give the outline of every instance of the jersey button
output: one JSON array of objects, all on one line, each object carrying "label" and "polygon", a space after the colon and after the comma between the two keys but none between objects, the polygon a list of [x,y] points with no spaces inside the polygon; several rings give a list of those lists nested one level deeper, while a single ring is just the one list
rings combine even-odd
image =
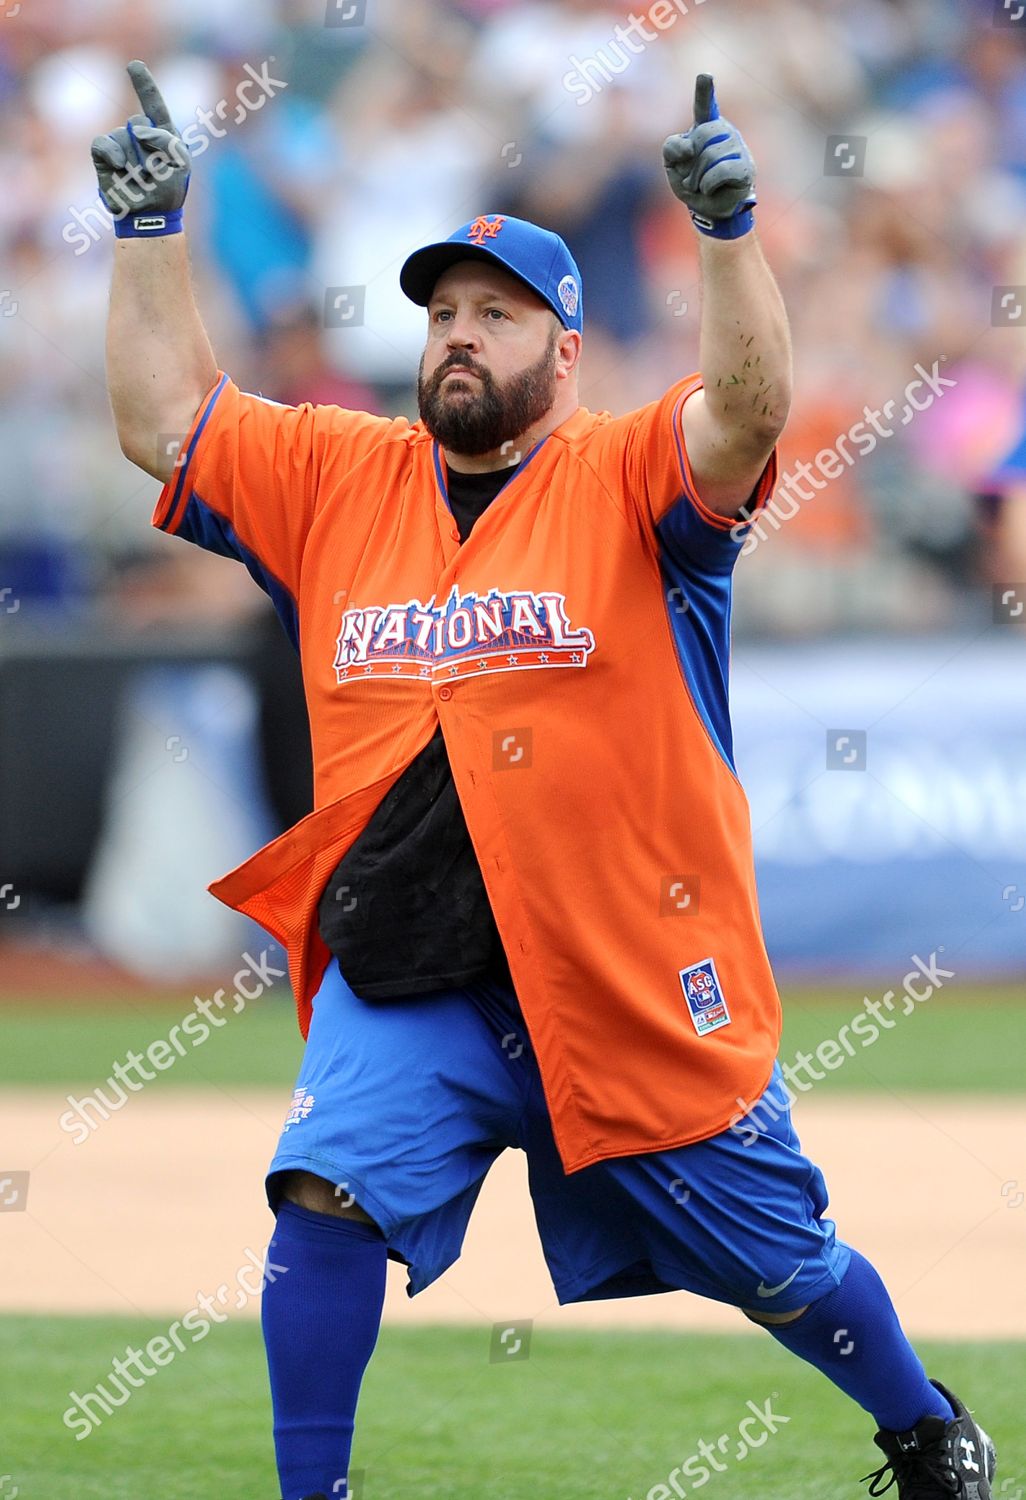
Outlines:
[{"label": "jersey button", "polygon": [[439,690],[438,696],[443,701],[449,701],[452,697],[452,689],[448,686],[442,686]]},{"label": "jersey button", "polygon": [[458,541],[459,539],[459,531],[457,528],[453,528],[450,533],[451,539]]}]

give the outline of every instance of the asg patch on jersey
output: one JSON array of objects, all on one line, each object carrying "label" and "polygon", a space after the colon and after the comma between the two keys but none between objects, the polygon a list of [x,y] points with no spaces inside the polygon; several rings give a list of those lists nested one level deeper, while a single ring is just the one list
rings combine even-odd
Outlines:
[{"label": "asg patch on jersey", "polygon": [[730,1015],[720,984],[713,959],[708,958],[678,972],[691,1018],[697,1033],[702,1036],[730,1023]]}]

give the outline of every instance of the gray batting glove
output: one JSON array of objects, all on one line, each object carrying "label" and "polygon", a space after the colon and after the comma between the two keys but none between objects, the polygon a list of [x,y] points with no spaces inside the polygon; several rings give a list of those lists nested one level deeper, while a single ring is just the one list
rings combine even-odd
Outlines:
[{"label": "gray batting glove", "polygon": [[143,113],[133,114],[124,126],[94,139],[90,152],[97,173],[101,200],[114,217],[117,237],[158,237],[182,231],[182,211],[191,174],[191,156],[145,63],[133,61],[126,67]]},{"label": "gray batting glove", "polygon": [[755,205],[755,163],[748,148],[736,127],[720,117],[712,75],[702,74],[697,77],[694,104],[695,123],[689,131],[668,137],[663,146],[663,159],[672,192],[689,208],[695,227],[708,236],[723,239],[737,239],[755,227],[752,211]]}]

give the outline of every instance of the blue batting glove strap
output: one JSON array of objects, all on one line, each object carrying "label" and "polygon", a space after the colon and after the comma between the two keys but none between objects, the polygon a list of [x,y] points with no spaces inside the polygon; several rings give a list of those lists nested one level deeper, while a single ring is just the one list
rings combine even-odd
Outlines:
[{"label": "blue batting glove strap", "polygon": [[128,214],[114,220],[115,235],[119,238],[157,238],[184,232],[183,211],[178,210],[144,214]]},{"label": "blue batting glove strap", "polygon": [[696,228],[706,236],[722,240],[736,240],[749,233],[755,227],[754,214],[755,201],[739,207],[731,217],[724,219],[709,219],[692,211],[691,218]]}]

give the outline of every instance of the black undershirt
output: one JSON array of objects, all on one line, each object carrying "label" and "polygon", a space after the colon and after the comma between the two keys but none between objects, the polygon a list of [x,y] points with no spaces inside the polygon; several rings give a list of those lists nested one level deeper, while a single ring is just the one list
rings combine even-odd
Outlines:
[{"label": "black undershirt", "polygon": [[480,473],[463,473],[448,469],[447,485],[449,504],[459,529],[461,544],[470,534],[476,521],[507,482],[515,470],[509,469]]},{"label": "black undershirt", "polygon": [[[454,987],[484,979],[513,988],[508,965],[455,788],[440,727],[388,793],[332,875],[318,906],[320,933],[329,950],[336,955],[348,984],[361,999],[382,1001]],[[448,499],[462,542],[515,470],[510,468],[477,475],[448,470]]]}]

